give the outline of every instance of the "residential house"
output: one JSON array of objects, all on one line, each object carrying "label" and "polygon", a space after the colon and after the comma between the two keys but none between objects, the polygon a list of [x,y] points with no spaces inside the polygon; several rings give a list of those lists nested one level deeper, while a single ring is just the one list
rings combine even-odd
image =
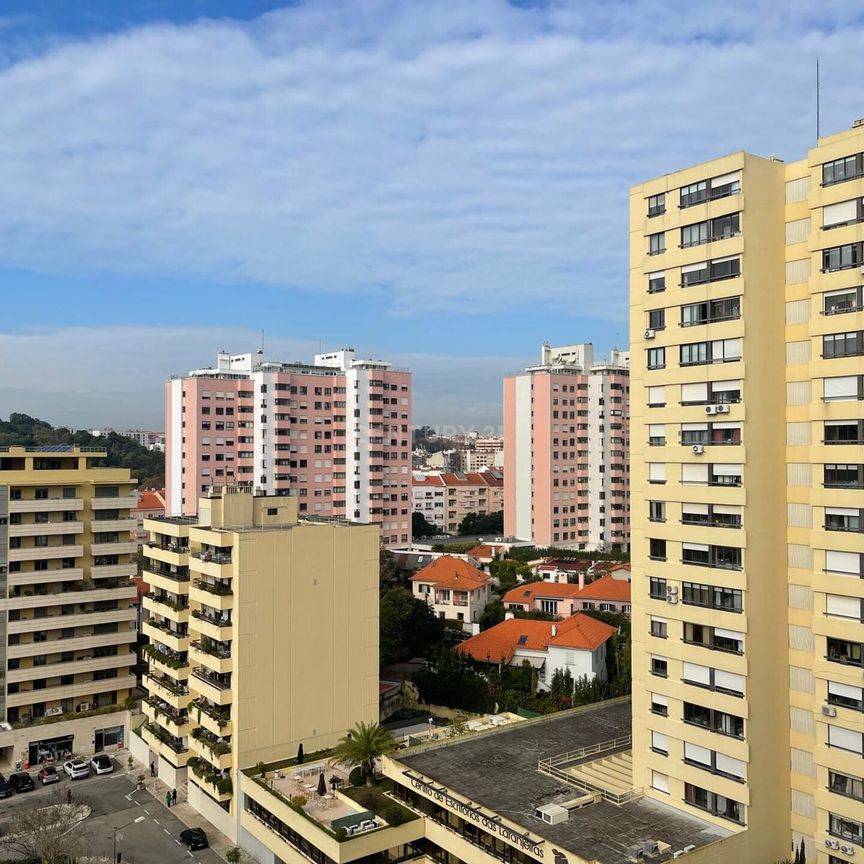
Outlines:
[{"label": "residential house", "polygon": [[440,618],[476,624],[486,605],[491,599],[492,580],[489,576],[466,561],[445,554],[431,562],[411,578],[414,595],[426,601]]}]

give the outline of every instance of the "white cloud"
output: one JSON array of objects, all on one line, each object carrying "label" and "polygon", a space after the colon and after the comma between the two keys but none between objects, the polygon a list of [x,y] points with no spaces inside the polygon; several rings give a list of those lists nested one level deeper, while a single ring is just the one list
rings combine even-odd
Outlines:
[{"label": "white cloud", "polygon": [[[215,364],[217,350],[239,353],[257,349],[259,333],[238,328],[193,329],[189,328],[83,327],[38,330],[0,335],[0,368],[17,370],[0,384],[0,418],[6,419],[11,412],[23,412],[70,428],[162,428],[164,424],[164,381],[171,375]],[[461,422],[466,428],[499,429],[501,422],[502,375],[525,365],[528,359],[507,356],[474,358],[440,355],[384,354],[373,346],[357,344],[359,356],[376,356],[413,371],[414,423],[440,426]],[[319,343],[267,338],[267,356],[275,360],[310,362],[320,348]]]},{"label": "white cloud", "polygon": [[665,0],[551,2],[538,8],[517,9],[500,0],[322,2],[267,14],[249,24],[226,21],[152,27],[50,47],[0,69],[0,264],[54,272],[112,271],[299,287],[322,292],[384,295],[395,313],[480,311],[532,302],[620,320],[626,316],[627,186],[668,169],[743,148],[800,158],[813,139],[813,57],[823,57],[823,128],[841,128],[862,111],[859,86],[864,67],[860,3],[825,0],[690,2],[685,13]]}]

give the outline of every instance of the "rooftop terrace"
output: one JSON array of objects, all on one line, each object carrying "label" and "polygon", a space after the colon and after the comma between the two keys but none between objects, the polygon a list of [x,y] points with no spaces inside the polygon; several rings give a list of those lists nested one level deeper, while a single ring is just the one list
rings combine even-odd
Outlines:
[{"label": "rooftop terrace", "polygon": [[571,784],[538,771],[538,763],[556,756],[629,736],[631,727],[630,698],[614,700],[450,742],[425,747],[421,752],[394,755],[400,764],[446,786],[456,794],[523,826],[526,830],[586,859],[604,864],[624,864],[632,860],[630,849],[651,840],[670,846],[670,852],[652,857],[654,861],[672,860],[671,851],[708,845],[733,833],[644,797],[619,805],[604,800],[570,811],[569,820],[551,826],[535,816],[536,809],[544,805],[572,801],[583,794]]}]

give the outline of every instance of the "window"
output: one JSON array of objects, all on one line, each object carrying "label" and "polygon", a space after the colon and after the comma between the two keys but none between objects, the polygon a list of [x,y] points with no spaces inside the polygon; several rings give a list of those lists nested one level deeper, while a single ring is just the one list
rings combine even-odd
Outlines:
[{"label": "window", "polygon": [[745,678],[741,675],[686,661],[683,664],[682,679],[685,683],[737,697],[743,696],[745,691]]},{"label": "window", "polygon": [[651,696],[651,712],[660,716],[668,716],[668,701],[667,697],[660,694],[652,693]]},{"label": "window", "polygon": [[666,658],[657,657],[651,656],[651,665],[650,670],[653,675],[660,677],[668,677],[668,662]]},{"label": "window", "polygon": [[685,793],[684,800],[693,806],[711,813],[716,816],[744,825],[744,805],[738,802],[719,794],[702,788],[689,783],[685,783]]},{"label": "window", "polygon": [[856,267],[862,263],[862,241],[853,243],[822,249],[822,272],[831,272]]},{"label": "window", "polygon": [[742,466],[737,464],[730,464],[714,463],[709,466],[709,472],[708,483],[712,486],[740,486],[742,482]]},{"label": "window", "polygon": [[743,634],[733,631],[685,621],[683,641],[688,643],[705,647],[715,650],[739,654],[744,654],[744,639]]},{"label": "window", "polygon": [[648,236],[649,243],[648,246],[648,255],[656,255],[665,252],[665,232],[659,232]]},{"label": "window", "polygon": [[740,317],[740,296],[685,305],[681,306],[681,327],[695,326],[714,322],[737,319]]},{"label": "window", "polygon": [[830,463],[823,466],[823,485],[827,488],[864,488],[864,465],[856,464],[848,464]]},{"label": "window", "polygon": [[842,420],[838,421],[825,421],[824,426],[824,443],[840,445],[847,444],[857,444],[864,443],[864,421],[858,420]]},{"label": "window", "polygon": [[666,518],[665,502],[661,501],[649,501],[649,520],[656,522],[664,522]]},{"label": "window", "polygon": [[724,569],[742,569],[742,552],[741,548],[690,543],[684,542],[682,546],[682,563],[692,565],[714,567]]},{"label": "window", "polygon": [[823,220],[822,226],[824,230],[830,230],[834,228],[856,223],[862,221],[862,214],[864,201],[858,197],[853,199],[824,206],[822,210]]},{"label": "window", "polygon": [[823,358],[828,359],[840,357],[858,356],[864,353],[864,334],[860,331],[852,331],[844,333],[824,335],[822,352]]},{"label": "window", "polygon": [[652,348],[647,350],[647,369],[659,369],[665,367],[665,348],[662,347],[658,348]]},{"label": "window", "polygon": [[860,778],[852,777],[829,769],[829,778],[828,787],[831,792],[853,798],[860,801],[864,799],[864,781]]},{"label": "window", "polygon": [[679,204],[680,208],[690,207],[708,200],[708,181],[700,181],[680,188],[680,200]]},{"label": "window", "polygon": [[648,477],[649,483],[658,484],[666,484],[666,463],[649,463],[648,468]]},{"label": "window", "polygon": [[705,526],[737,528],[741,528],[741,508],[737,505],[723,505],[692,503],[682,503],[682,524],[701,525]]},{"label": "window", "polygon": [[852,686],[836,682],[827,681],[827,700],[828,704],[852,709],[858,711],[864,710],[864,692],[861,687]]},{"label": "window", "polygon": [[857,821],[844,817],[833,814],[829,814],[829,821],[828,832],[832,835],[855,843],[859,845],[864,845],[864,825]]},{"label": "window", "polygon": [[744,721],[742,717],[685,701],[683,715],[684,722],[691,725],[696,725],[717,733],[743,739],[744,735]]},{"label": "window", "polygon": [[649,446],[664,446],[666,443],[666,429],[665,424],[649,424],[648,430],[649,436],[648,440]]},{"label": "window", "polygon": [[667,619],[652,617],[650,623],[650,632],[652,636],[664,639],[668,638],[668,624]]},{"label": "window", "polygon": [[823,315],[830,315],[843,314],[845,313],[858,311],[862,309],[862,287],[854,287],[838,291],[826,292],[823,296]]},{"label": "window", "polygon": [[857,508],[848,508],[826,507],[824,529],[830,531],[853,532],[859,533],[864,531],[864,511]]},{"label": "window", "polygon": [[666,540],[658,539],[649,539],[649,557],[653,560],[666,560]]},{"label": "window", "polygon": [[832,637],[827,637],[827,650],[826,657],[831,662],[860,667],[864,666],[864,660],[862,660],[862,643],[845,640]]},{"label": "window", "polygon": [[727,239],[740,233],[740,213],[735,213],[681,227],[681,247],[686,248],[723,239]]},{"label": "window", "polygon": [[653,599],[667,600],[667,581],[664,579],[656,577],[650,577],[649,582],[649,596]]},{"label": "window", "polygon": [[648,329],[659,330],[665,329],[665,309],[657,309],[648,311]]},{"label": "window", "polygon": [[823,164],[822,181],[823,186],[857,178],[864,173],[864,156],[857,154]]},{"label": "window", "polygon": [[696,583],[682,582],[681,602],[686,605],[693,605],[716,609],[721,611],[742,612],[742,594],[741,590]]},{"label": "window", "polygon": [[740,256],[729,256],[695,264],[682,266],[681,271],[681,286],[685,287],[737,277],[741,275]]},{"label": "window", "polygon": [[648,396],[647,403],[649,407],[663,407],[666,403],[666,395],[665,386],[650,386],[647,388],[648,392]]},{"label": "window", "polygon": [[651,750],[662,755],[668,755],[668,736],[664,733],[656,731],[651,731],[651,737],[652,741],[651,746]]},{"label": "window", "polygon": [[649,293],[658,293],[666,290],[666,279],[665,272],[648,273],[648,289]]},{"label": "window", "polygon": [[682,344],[679,349],[679,361],[681,366],[700,365],[710,363],[732,362],[741,359],[742,355],[741,338],[732,338],[711,341]]},{"label": "window", "polygon": [[648,197],[648,217],[651,218],[666,213],[665,200],[665,192]]}]

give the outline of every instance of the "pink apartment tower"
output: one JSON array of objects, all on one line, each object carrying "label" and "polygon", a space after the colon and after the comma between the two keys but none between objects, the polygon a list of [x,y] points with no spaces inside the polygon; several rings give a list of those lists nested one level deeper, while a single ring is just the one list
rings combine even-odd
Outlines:
[{"label": "pink apartment tower", "polygon": [[594,362],[592,344],[588,343],[553,348],[543,344],[540,364],[504,379],[504,533],[539,545],[585,550],[626,549],[629,545],[629,355],[613,349],[610,362]]},{"label": "pink apartment tower", "polygon": [[316,355],[312,365],[266,361],[262,353],[234,355],[219,352],[216,367],[199,369],[166,382],[166,512],[171,515],[195,515],[199,496],[214,486],[230,485],[249,486],[268,495],[297,496],[300,517],[334,517],[381,525],[381,543],[390,545],[411,541],[411,426],[412,396],[411,373],[377,360],[357,360],[352,348]]}]

